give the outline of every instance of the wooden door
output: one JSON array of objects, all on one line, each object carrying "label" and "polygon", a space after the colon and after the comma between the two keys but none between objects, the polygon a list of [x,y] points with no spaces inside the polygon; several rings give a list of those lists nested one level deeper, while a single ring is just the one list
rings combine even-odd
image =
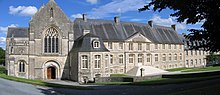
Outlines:
[{"label": "wooden door", "polygon": [[51,76],[52,68],[50,67],[48,68],[47,69],[47,79],[51,79],[52,77]]}]

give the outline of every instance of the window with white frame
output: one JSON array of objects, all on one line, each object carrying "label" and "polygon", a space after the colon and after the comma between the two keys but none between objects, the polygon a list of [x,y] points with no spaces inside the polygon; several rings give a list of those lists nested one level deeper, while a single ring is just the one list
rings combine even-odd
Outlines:
[{"label": "window with white frame", "polygon": [[110,64],[113,64],[113,55],[110,55]]},{"label": "window with white frame", "polygon": [[191,50],[191,56],[193,56],[193,50]]},{"label": "window with white frame", "polygon": [[195,63],[197,66],[198,62],[197,64],[197,59],[195,59]]},{"label": "window with white frame", "polygon": [[94,40],[93,43],[93,48],[100,48],[100,41],[98,40]]},{"label": "window with white frame", "polygon": [[177,45],[175,43],[174,48],[175,49],[177,49]]},{"label": "window with white frame", "polygon": [[165,49],[165,44],[162,44],[162,49]]},{"label": "window with white frame", "polygon": [[133,43],[129,43],[129,50],[133,50]]},{"label": "window with white frame", "polygon": [[195,50],[195,55],[197,55],[197,50]]},{"label": "window with white frame", "polygon": [[150,44],[148,43],[146,43],[146,50],[150,50]]},{"label": "window with white frame", "polygon": [[107,53],[105,56],[105,67],[109,67],[108,66],[109,59]]},{"label": "window with white frame", "polygon": [[101,67],[101,56],[99,55],[95,55],[95,60],[94,58],[95,65],[96,70],[97,69]]},{"label": "window with white frame", "polygon": [[151,55],[149,54],[147,54],[147,62],[150,62],[151,58]]},{"label": "window with white frame", "polygon": [[143,54],[138,54],[138,63],[142,63],[143,61]]},{"label": "window with white frame", "polygon": [[123,55],[119,55],[119,63],[122,64],[123,64]]},{"label": "window with white frame", "polygon": [[25,61],[20,61],[18,62],[19,66],[19,72],[25,72]]},{"label": "window with white frame", "polygon": [[169,55],[169,61],[173,60],[172,59],[172,55],[170,53]]},{"label": "window with white frame", "polygon": [[44,37],[44,52],[47,53],[58,53],[59,51],[59,39],[58,32],[55,28],[51,27],[52,28],[47,29]]},{"label": "window with white frame", "polygon": [[182,53],[180,53],[179,58],[181,61],[182,59]]},{"label": "window with white frame", "polygon": [[158,49],[158,44],[155,44],[155,49]]},{"label": "window with white frame", "polygon": [[188,57],[188,50],[185,51],[185,52]]},{"label": "window with white frame", "polygon": [[123,48],[123,43],[119,43],[119,49],[122,50]]},{"label": "window with white frame", "polygon": [[138,50],[142,50],[142,43],[138,43]]},{"label": "window with white frame", "polygon": [[171,49],[171,44],[170,45],[169,43],[168,48]]},{"label": "window with white frame", "polygon": [[177,54],[174,54],[174,59],[176,62],[177,58]]},{"label": "window with white frame", "polygon": [[166,54],[163,54],[162,57],[162,61],[166,61]]},{"label": "window with white frame", "polygon": [[112,42],[108,42],[108,47],[109,49],[113,49]]},{"label": "window with white frame", "polygon": [[193,60],[191,60],[191,65],[193,65]]},{"label": "window with white frame", "polygon": [[83,69],[87,69],[88,67],[88,56],[86,55],[82,55],[81,58],[82,67]]},{"label": "window with white frame", "polygon": [[155,54],[155,61],[157,62],[159,60],[158,56],[159,58],[158,54]]},{"label": "window with white frame", "polygon": [[200,58],[199,60],[199,64],[202,64],[202,62]]},{"label": "window with white frame", "polygon": [[129,54],[129,63],[134,63],[134,54]]},{"label": "window with white frame", "polygon": [[186,65],[189,65],[189,61],[187,59],[186,61]]}]

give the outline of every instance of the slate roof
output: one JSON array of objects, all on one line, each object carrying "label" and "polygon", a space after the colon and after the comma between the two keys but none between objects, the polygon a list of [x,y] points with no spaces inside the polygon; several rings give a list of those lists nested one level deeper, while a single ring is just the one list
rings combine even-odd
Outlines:
[{"label": "slate roof", "polygon": [[[109,52],[107,48],[105,47],[103,42],[101,38],[97,36],[90,33],[89,33],[85,35],[83,35],[77,39],[76,39],[74,43],[73,50],[79,52]],[[97,39],[98,38],[100,42],[100,48],[93,48],[93,40]]]},{"label": "slate roof", "polygon": [[117,24],[112,20],[105,20],[87,19],[87,21],[85,23],[82,18],[77,18],[74,22],[74,35],[75,39],[76,39],[81,36],[84,29],[89,30],[90,30],[91,33],[100,37],[104,40],[102,41],[124,41],[131,36],[137,32],[139,32],[142,34],[151,41],[155,43],[159,43],[176,44],[183,44],[182,40],[181,39],[173,28],[169,27],[165,27],[156,25],[153,26],[153,28],[151,27],[147,24],[138,23],[128,22],[121,22]]},{"label": "slate roof", "polygon": [[8,30],[7,34],[7,38],[13,37],[12,36],[12,35],[16,38],[28,38],[29,33],[28,32],[28,28],[21,28],[13,27],[9,27]]}]

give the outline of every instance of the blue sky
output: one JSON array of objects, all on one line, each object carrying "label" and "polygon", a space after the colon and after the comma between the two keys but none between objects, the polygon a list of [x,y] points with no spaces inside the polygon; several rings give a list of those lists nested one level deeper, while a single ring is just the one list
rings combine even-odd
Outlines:
[{"label": "blue sky", "polygon": [[[174,11],[168,10],[168,9],[161,12],[160,13],[151,11],[138,12],[138,8],[140,8],[152,0],[55,0],[55,1],[61,8],[68,17],[72,20],[82,17],[82,15],[80,14],[87,13],[89,18],[98,19],[102,19],[113,20],[114,15],[115,16],[119,16],[122,22],[123,21],[134,22],[143,23],[147,23],[147,21],[152,20],[154,24],[171,27],[169,25],[176,24],[178,33],[188,33],[186,29],[193,28],[199,28],[201,25],[201,23],[197,23],[196,25],[187,25],[184,23],[178,23],[176,22],[174,17],[171,17],[168,15]],[[28,27],[28,23],[31,18],[43,4],[45,4],[50,0],[0,0],[0,47],[5,48],[5,39],[7,32],[7,28],[10,27]]]}]

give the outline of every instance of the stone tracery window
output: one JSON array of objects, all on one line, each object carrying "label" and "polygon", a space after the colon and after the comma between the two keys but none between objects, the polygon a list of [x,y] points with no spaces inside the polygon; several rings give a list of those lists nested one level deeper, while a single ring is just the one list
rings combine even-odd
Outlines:
[{"label": "stone tracery window", "polygon": [[58,47],[59,43],[59,39],[58,32],[55,28],[52,27],[48,29],[47,30],[45,34],[44,41],[44,52],[47,53],[58,53],[59,51],[59,45]]}]

